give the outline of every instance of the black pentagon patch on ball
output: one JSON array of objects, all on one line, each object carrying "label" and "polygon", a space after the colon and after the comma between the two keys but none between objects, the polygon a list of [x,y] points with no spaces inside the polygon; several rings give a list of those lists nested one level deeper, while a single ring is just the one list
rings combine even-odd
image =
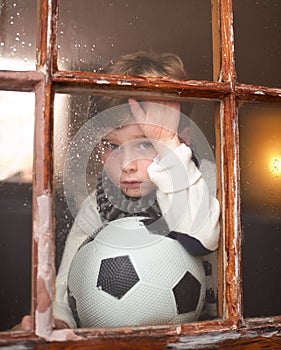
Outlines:
[{"label": "black pentagon patch on ball", "polygon": [[139,278],[130,259],[130,257],[126,255],[127,256],[119,256],[112,258],[102,259],[97,282],[97,287],[105,292],[118,299],[121,299],[139,280]]},{"label": "black pentagon patch on ball", "polygon": [[200,283],[191,273],[187,272],[173,289],[178,311],[178,314],[182,314],[194,311],[196,310],[200,295],[201,287]]}]

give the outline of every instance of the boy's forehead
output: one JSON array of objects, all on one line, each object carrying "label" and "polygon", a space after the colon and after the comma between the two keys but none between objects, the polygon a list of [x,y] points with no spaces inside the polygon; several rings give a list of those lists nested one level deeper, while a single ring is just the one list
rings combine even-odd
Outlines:
[{"label": "boy's forehead", "polygon": [[111,138],[125,137],[129,139],[134,139],[141,138],[145,137],[145,136],[142,130],[138,124],[127,124],[120,127],[116,128],[112,130],[108,130],[108,131],[104,138],[108,139]]}]

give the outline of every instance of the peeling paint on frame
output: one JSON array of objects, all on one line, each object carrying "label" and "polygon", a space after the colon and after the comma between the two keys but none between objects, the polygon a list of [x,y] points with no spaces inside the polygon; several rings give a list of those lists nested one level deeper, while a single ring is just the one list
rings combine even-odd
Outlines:
[{"label": "peeling paint on frame", "polygon": [[52,260],[52,228],[51,219],[52,197],[46,193],[36,197],[36,203],[38,212],[37,220],[35,221],[34,234],[34,238],[38,248],[38,260],[36,282],[37,288],[37,292],[36,319],[36,333],[39,335],[45,335],[51,332],[50,326],[51,322],[50,322],[52,315],[52,305],[53,285],[55,272]]}]

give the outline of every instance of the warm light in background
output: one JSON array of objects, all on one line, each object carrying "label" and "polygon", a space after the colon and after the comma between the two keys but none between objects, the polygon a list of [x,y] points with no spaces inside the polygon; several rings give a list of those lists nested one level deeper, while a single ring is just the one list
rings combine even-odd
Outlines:
[{"label": "warm light in background", "polygon": [[33,141],[34,127],[34,114],[35,98],[34,93],[24,92],[19,92],[1,91],[0,94],[0,181],[18,181],[15,177],[20,177],[21,181],[32,182]]},{"label": "warm light in background", "polygon": [[270,164],[270,170],[274,175],[278,175],[281,174],[281,157],[279,156],[275,156],[271,159]]},{"label": "warm light in background", "polygon": [[281,108],[267,108],[267,105],[259,104],[249,104],[244,106],[240,113],[240,127],[239,131],[240,141],[241,190],[242,202],[245,205],[256,213],[259,212],[265,214],[266,212],[272,214],[272,210],[281,210]]}]

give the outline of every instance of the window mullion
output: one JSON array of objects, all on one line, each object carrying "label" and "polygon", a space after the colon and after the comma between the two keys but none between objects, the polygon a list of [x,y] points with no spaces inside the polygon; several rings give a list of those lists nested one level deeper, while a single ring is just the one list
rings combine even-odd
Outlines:
[{"label": "window mullion", "polygon": [[220,41],[221,43],[220,30],[220,13],[219,0],[212,0],[212,36],[213,58],[213,79],[214,81],[218,81],[220,77],[221,63],[221,48]]},{"label": "window mullion", "polygon": [[57,34],[57,24],[58,4],[58,0],[38,0],[37,26],[37,69],[42,71],[50,76],[51,72],[57,71],[57,48],[56,44]]},{"label": "window mullion", "polygon": [[221,72],[221,81],[229,81],[235,84],[236,76],[234,61],[234,44],[233,25],[232,2],[232,0],[220,0],[220,15],[221,37],[221,65],[222,63]]},{"label": "window mullion", "polygon": [[232,4],[232,0],[220,0],[221,51],[221,80],[230,82],[231,86],[230,94],[224,99],[221,110],[222,131],[221,154],[222,177],[223,219],[223,228],[225,251],[223,252],[225,277],[224,282],[224,297],[225,299],[224,312],[227,319],[231,319],[234,323],[238,324],[242,315],[241,290],[241,242],[239,202],[239,177],[238,128],[237,100],[235,94],[236,74],[235,70]]},{"label": "window mullion", "polygon": [[56,63],[56,51],[54,43],[56,22],[57,1],[51,0],[40,0],[38,4],[37,46],[38,50],[37,61],[37,70],[44,74],[44,80],[36,92],[36,112],[34,170],[35,176],[33,184],[33,235],[34,239],[33,248],[33,287],[32,312],[35,323],[35,334],[45,337],[51,334],[52,330],[52,308],[53,290],[55,274],[54,262],[53,217],[53,139],[53,109],[54,95],[51,78],[51,73]]},{"label": "window mullion", "polygon": [[222,143],[221,147],[222,161],[221,160],[223,174],[222,179],[223,203],[223,238],[225,247],[224,256],[224,269],[225,273],[224,290],[225,303],[224,310],[227,318],[238,324],[240,322],[242,311],[241,255],[240,210],[239,179],[239,158],[238,135],[238,113],[236,107],[236,98],[234,94],[230,94],[223,102],[222,111]]}]

